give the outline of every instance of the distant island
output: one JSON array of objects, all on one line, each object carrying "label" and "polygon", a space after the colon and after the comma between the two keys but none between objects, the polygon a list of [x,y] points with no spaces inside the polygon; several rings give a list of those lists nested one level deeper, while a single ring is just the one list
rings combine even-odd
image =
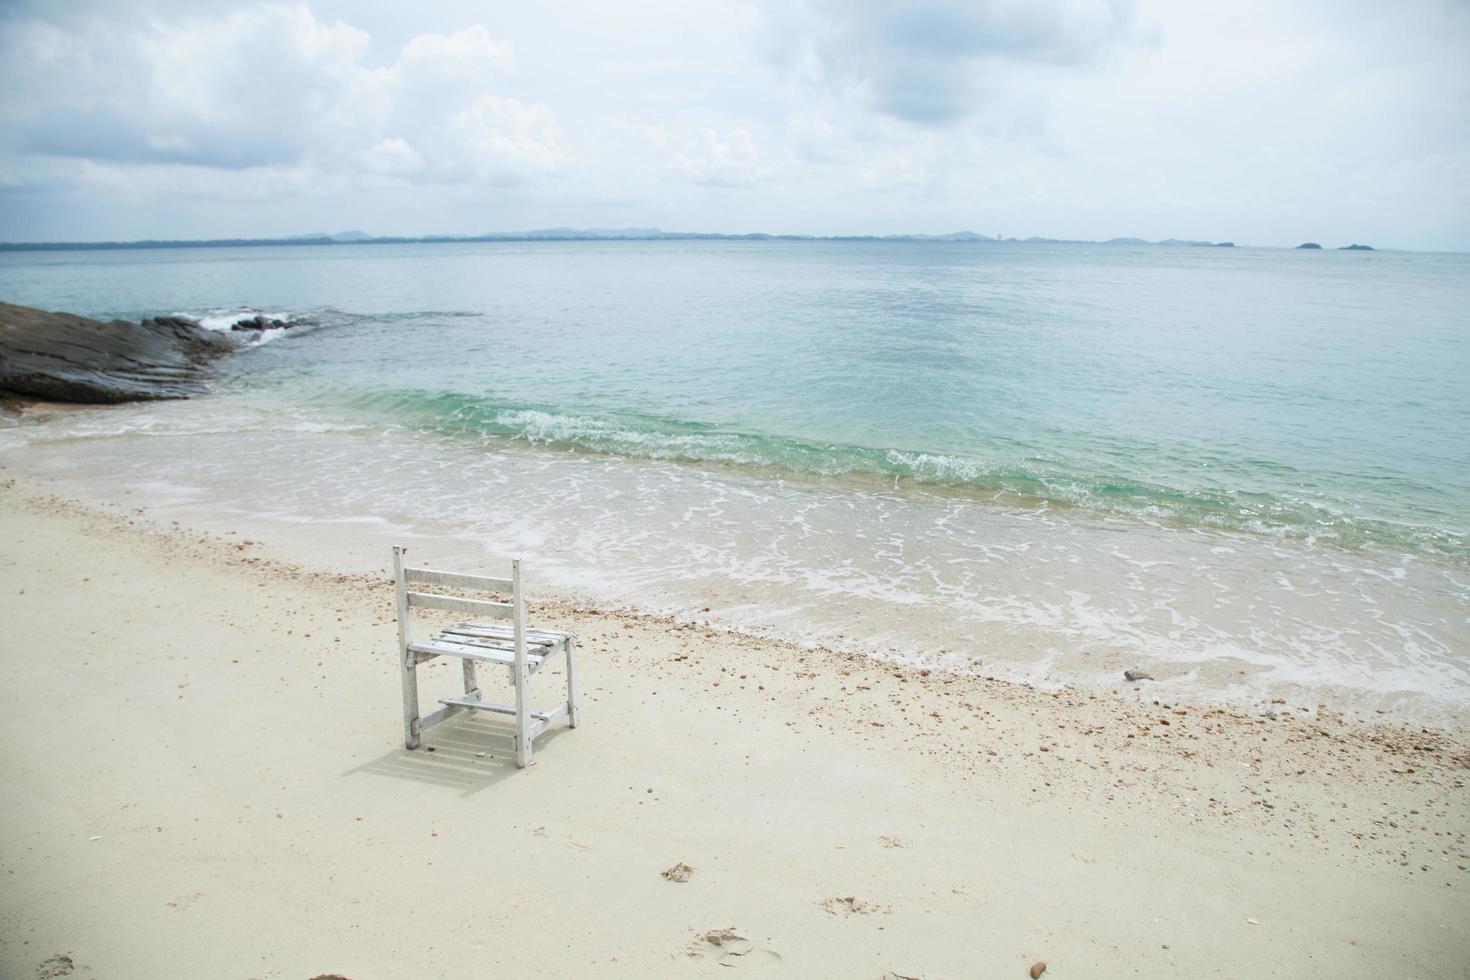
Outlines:
[{"label": "distant island", "polygon": [[[1372,251],[1377,250],[1372,246],[1355,243],[1345,246],[1341,246],[1336,250],[1357,251]],[[1322,250],[1324,246],[1315,242],[1306,242],[1296,246],[1297,250]]]},{"label": "distant island", "polygon": [[[1235,242],[1170,239],[1155,241],[1121,236],[1104,241],[1035,237],[1021,238],[983,235],[969,230],[942,234],[839,235],[812,235],[756,233],[730,234],[707,232],[669,232],[654,228],[583,229],[561,227],[520,231],[490,232],[474,235],[377,236],[358,230],[267,238],[248,238],[79,242],[0,242],[0,251],[38,251],[292,246],[373,245],[503,242],[580,241],[671,241],[704,240],[726,241],[873,242],[905,241],[950,243],[1134,245],[1234,248]],[[1342,250],[1372,250],[1371,246],[1352,244]],[[1305,243],[1298,248],[1322,248],[1318,243]]]}]

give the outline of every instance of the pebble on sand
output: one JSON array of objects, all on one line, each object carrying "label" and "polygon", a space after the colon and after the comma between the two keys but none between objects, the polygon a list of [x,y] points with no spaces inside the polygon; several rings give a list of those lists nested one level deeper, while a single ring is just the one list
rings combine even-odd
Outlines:
[{"label": "pebble on sand", "polygon": [[1029,975],[1033,980],[1037,980],[1046,970],[1047,966],[1044,961],[1038,961],[1031,966],[1029,970]]},{"label": "pebble on sand", "polygon": [[1125,680],[1129,682],[1135,682],[1143,680],[1155,680],[1152,676],[1144,671],[1133,669],[1129,669],[1124,672]]}]

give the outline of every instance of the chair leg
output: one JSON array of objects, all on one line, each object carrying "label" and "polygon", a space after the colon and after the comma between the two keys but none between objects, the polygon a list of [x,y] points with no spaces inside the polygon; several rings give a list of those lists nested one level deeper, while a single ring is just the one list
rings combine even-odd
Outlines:
[{"label": "chair leg", "polygon": [[565,642],[566,665],[567,675],[567,702],[569,727],[576,728],[579,723],[578,688],[577,665],[574,639],[569,637]]},{"label": "chair leg", "polygon": [[461,661],[463,670],[463,676],[464,692],[467,697],[478,693],[478,687],[475,662],[470,660],[466,659]]},{"label": "chair leg", "polygon": [[405,747],[411,750],[420,746],[420,723],[415,655],[406,651],[401,654],[401,677],[402,681],[405,739]]},{"label": "chair leg", "polygon": [[532,757],[532,747],[529,735],[530,707],[528,702],[527,679],[524,671],[517,669],[514,672],[516,707],[515,723],[516,727],[515,743],[516,753],[516,763],[519,768],[525,768],[530,764]]}]

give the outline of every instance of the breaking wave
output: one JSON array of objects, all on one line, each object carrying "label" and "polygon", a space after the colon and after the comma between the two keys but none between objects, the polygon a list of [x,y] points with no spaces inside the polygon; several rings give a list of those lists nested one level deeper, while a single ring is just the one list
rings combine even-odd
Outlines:
[{"label": "breaking wave", "polygon": [[1376,545],[1470,560],[1470,540],[1445,526],[1384,520],[1352,513],[1347,505],[1320,499],[1292,499],[1273,494],[1206,487],[1171,487],[1129,478],[1125,473],[1076,471],[1042,459],[1020,463],[900,448],[862,446],[740,431],[708,423],[632,413],[601,413],[571,410],[548,404],[526,404],[457,392],[416,389],[333,392],[328,387],[308,396],[364,421],[448,435],[637,458],[745,468],[792,478],[843,478],[900,489],[906,486],[1041,505],[1080,507],[1149,519],[1318,540],[1355,548]]}]

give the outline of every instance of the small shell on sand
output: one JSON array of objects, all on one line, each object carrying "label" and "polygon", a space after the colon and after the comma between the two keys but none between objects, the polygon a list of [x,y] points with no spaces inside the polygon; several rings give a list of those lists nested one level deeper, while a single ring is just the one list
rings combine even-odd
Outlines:
[{"label": "small shell on sand", "polygon": [[695,869],[687,864],[680,862],[662,872],[661,875],[664,879],[675,882],[687,882],[693,876]]}]

